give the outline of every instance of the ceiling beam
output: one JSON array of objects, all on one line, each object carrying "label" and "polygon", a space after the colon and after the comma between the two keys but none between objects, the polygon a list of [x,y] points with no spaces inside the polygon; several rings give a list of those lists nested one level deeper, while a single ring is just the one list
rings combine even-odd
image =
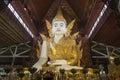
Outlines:
[{"label": "ceiling beam", "polygon": [[[107,8],[107,10],[105,11],[105,13],[103,13],[103,16],[101,16],[101,18],[99,20],[98,24],[96,24],[96,27],[93,32],[92,32],[93,34],[90,36],[91,41],[96,35],[99,30],[108,18],[112,12],[112,10],[110,8]],[[99,16],[102,14],[102,12],[100,12]],[[96,21],[98,20],[99,17],[97,17]],[[95,24],[93,25],[93,28]],[[95,22],[96,23],[96,22]],[[91,29],[92,30],[92,29]],[[90,34],[90,33],[89,34]]]},{"label": "ceiling beam", "polygon": [[38,33],[38,32],[31,18],[28,14],[24,9],[24,4],[23,6],[19,0],[15,1],[11,1],[13,2],[11,3],[13,7],[14,7],[16,11],[20,16],[23,20],[27,26],[33,34],[34,35],[36,36]]},{"label": "ceiling beam", "polygon": [[95,22],[100,14],[101,11],[104,5],[105,4],[101,1],[99,0],[95,0],[97,1],[93,2],[93,6],[90,13],[87,23],[85,27],[86,32],[84,33],[88,35],[89,35],[90,32]]}]

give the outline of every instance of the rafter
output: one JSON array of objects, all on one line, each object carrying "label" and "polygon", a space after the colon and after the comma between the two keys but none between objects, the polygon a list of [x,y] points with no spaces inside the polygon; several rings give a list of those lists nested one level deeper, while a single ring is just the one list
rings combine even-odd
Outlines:
[{"label": "rafter", "polygon": [[[17,45],[13,45],[3,48],[0,49],[0,58],[12,58],[11,66],[13,66],[16,61],[17,58],[29,58],[30,56],[30,54],[25,54],[29,52],[30,52],[31,48],[30,44],[29,46],[30,40],[29,42],[23,43],[21,43]],[[22,48],[25,48],[25,49],[21,51],[20,49]],[[25,47],[23,47],[23,46],[24,46]],[[9,53],[8,54],[8,52],[9,52]],[[6,56],[6,54],[7,54],[7,55]]]},{"label": "rafter", "polygon": [[[119,48],[114,46],[106,45],[102,43],[97,43],[99,42],[92,41],[93,45],[91,46],[91,50],[95,53],[99,55],[100,56],[97,56],[93,54],[92,53],[92,58],[105,58],[109,59],[110,56],[113,56],[115,58],[120,58],[120,52]],[[106,48],[104,52],[100,52],[104,50],[96,50],[97,45],[98,46],[105,48]],[[106,51],[107,54],[105,54]],[[110,50],[111,49],[113,50]]]},{"label": "rafter", "polygon": [[69,3],[65,0],[55,0],[50,8],[44,18],[45,19],[47,19],[51,21],[52,19],[55,14],[55,13],[57,10],[59,6],[65,11],[66,11],[66,13],[70,15],[72,19],[76,19],[80,21],[78,17],[76,15],[72,8],[70,7]]}]

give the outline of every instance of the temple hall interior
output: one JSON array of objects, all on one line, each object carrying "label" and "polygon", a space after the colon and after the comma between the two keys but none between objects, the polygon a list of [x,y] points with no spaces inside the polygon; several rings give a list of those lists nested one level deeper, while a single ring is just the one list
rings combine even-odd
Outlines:
[{"label": "temple hall interior", "polygon": [[0,80],[120,80],[120,0],[0,0]]}]

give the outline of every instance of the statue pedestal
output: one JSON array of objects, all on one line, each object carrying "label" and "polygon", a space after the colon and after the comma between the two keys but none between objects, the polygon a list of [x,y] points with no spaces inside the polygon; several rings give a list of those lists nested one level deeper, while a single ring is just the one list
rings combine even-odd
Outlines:
[{"label": "statue pedestal", "polygon": [[82,70],[84,68],[82,67],[75,66],[65,65],[60,65],[62,66],[57,66],[56,68],[57,70],[61,69],[68,70],[74,69],[78,70]]},{"label": "statue pedestal", "polygon": [[47,63],[51,66],[49,67],[54,66],[58,72],[60,69],[69,70],[74,69],[78,70],[82,70],[84,68],[82,67],[76,66],[72,66],[68,65],[66,60],[58,60],[54,61],[51,61]]}]

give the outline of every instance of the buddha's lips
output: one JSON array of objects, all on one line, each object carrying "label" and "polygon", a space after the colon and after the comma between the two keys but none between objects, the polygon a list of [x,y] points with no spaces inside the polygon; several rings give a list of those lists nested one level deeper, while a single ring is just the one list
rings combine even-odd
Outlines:
[{"label": "buddha's lips", "polygon": [[57,30],[57,32],[58,32],[62,30]]}]

